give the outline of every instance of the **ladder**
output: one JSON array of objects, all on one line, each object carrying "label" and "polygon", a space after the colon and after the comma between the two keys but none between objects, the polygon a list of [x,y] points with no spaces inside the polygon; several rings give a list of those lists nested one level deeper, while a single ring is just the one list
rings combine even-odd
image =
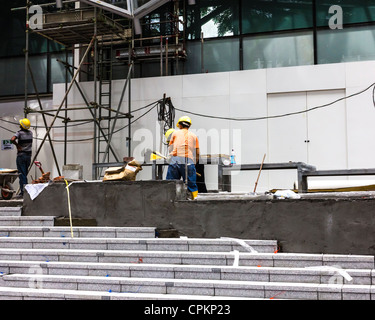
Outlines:
[{"label": "ladder", "polygon": [[[107,46],[101,45],[98,54],[98,64],[99,96],[99,104],[98,117],[102,131],[97,129],[97,162],[101,164],[107,146],[107,142],[106,142],[111,131],[112,103],[112,89],[113,67],[113,49],[112,44]],[[109,162],[113,160],[110,156],[112,154],[108,151],[104,162]]]}]

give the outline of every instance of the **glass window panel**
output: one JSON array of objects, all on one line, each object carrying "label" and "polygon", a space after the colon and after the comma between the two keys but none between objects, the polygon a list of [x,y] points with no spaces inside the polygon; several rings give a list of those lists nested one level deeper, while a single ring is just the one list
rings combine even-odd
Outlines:
[{"label": "glass window panel", "polygon": [[[47,91],[47,56],[45,55],[40,55],[36,56],[29,56],[31,70],[32,70],[33,74],[37,87],[39,93],[46,93]],[[28,78],[28,92],[31,93],[35,93],[34,87],[29,73]],[[21,74],[24,75],[24,73]],[[23,61],[24,63],[24,58]]]},{"label": "glass window panel", "polygon": [[332,63],[356,61],[369,60],[375,60],[375,26],[366,26],[368,27],[345,28],[341,30],[337,29],[333,30],[325,30],[319,31],[317,37],[318,59],[318,63],[322,64],[327,63]]},{"label": "glass window panel", "polygon": [[25,6],[25,1],[2,1],[1,4],[2,5],[1,10],[2,13],[0,21],[0,36],[2,40],[2,44],[0,47],[0,56],[22,55],[25,47],[25,29],[26,11],[24,10],[11,12],[11,8],[21,6],[19,7]]},{"label": "glass window panel", "polygon": [[208,0],[202,1],[196,0],[197,5],[187,6],[187,39],[199,39],[201,36],[201,32],[204,32],[204,38],[220,37],[238,35],[239,33],[239,5],[238,1],[214,0]]},{"label": "glass window panel", "polygon": [[[204,72],[219,72],[239,70],[239,39],[222,39],[218,40],[204,41],[203,52],[203,68]],[[202,47],[200,42],[189,42],[187,45],[187,60],[185,64],[185,73],[189,74],[202,72]]]},{"label": "glass window panel", "polygon": [[317,26],[328,26],[330,18],[333,17],[334,13],[333,14],[329,13],[330,7],[334,5],[338,5],[342,8],[343,12],[343,23],[345,24],[367,22],[375,21],[375,0],[335,0],[328,2],[320,0],[317,0]]},{"label": "glass window panel", "polygon": [[241,0],[242,8],[242,31],[244,34],[249,33],[254,33],[272,31],[308,28],[313,26],[312,14],[313,10],[312,1],[290,0]]},{"label": "glass window panel", "polygon": [[[55,54],[51,54],[51,65],[50,88],[52,91],[52,85],[56,83],[65,83],[66,74],[65,69],[66,71],[64,64],[58,61],[57,60],[57,59],[61,60],[65,62],[66,61],[66,57],[65,53],[59,53]],[[73,62],[73,58],[71,53],[69,54],[68,55],[68,62],[71,66]],[[69,72],[68,74],[68,83],[70,82],[72,78]]]},{"label": "glass window panel", "polygon": [[[19,95],[24,94],[24,85],[25,63],[24,57],[17,57],[13,58],[0,59],[0,96]],[[46,93],[47,89],[47,59],[45,55],[42,56],[30,57],[30,64],[39,93]],[[28,93],[35,93],[31,78],[29,73],[28,80]]]},{"label": "glass window panel", "polygon": [[187,74],[193,74],[200,73],[202,72],[201,63],[201,43],[197,41],[191,42],[193,41],[191,41],[187,43],[186,51],[187,55],[187,59],[185,63],[185,68],[184,73]]},{"label": "glass window panel", "polygon": [[48,44],[49,40],[46,38],[34,33],[30,33],[29,42],[29,52],[30,54],[47,53],[48,51]]},{"label": "glass window panel", "polygon": [[299,32],[280,35],[259,36],[248,38],[244,38],[243,43],[243,64],[244,69],[254,69],[295,66],[302,65],[310,65],[314,63],[313,38],[312,32]]}]

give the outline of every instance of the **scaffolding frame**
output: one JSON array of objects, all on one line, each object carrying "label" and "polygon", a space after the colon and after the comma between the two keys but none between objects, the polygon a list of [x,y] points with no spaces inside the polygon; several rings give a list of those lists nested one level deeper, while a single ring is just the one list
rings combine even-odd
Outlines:
[{"label": "scaffolding frame", "polygon": [[[111,152],[116,161],[120,161],[111,143],[114,126],[111,130],[111,135],[103,130],[101,123],[103,119],[98,113],[102,108],[98,101],[97,87],[98,83],[98,66],[100,62],[98,52],[99,46],[103,46],[110,42],[123,43],[129,40],[128,30],[117,22],[102,14],[95,7],[68,11],[65,16],[57,13],[43,15],[43,30],[31,30],[27,22],[26,29],[25,62],[24,117],[31,113],[41,114],[46,132],[32,160],[28,173],[32,168],[44,144],[48,139],[55,165],[59,175],[61,176],[61,172],[51,137],[51,131],[57,119],[62,119],[64,123],[64,165],[67,160],[67,139],[68,123],[72,121],[68,116],[68,112],[85,109],[90,112],[92,119],[86,119],[94,122],[94,158],[92,162],[97,162],[96,152],[98,136],[106,143],[106,153],[109,162],[109,153]],[[29,36],[32,32],[63,45],[66,51],[66,61],[57,60],[66,67],[65,84],[65,94],[58,108],[51,110],[44,110],[29,61]],[[77,79],[89,54],[92,49],[94,53],[94,101],[90,101],[85,95]],[[83,108],[68,108],[67,98],[71,90],[75,85],[87,106]],[[68,63],[68,53],[67,48],[78,45],[80,49],[86,48],[77,68]],[[28,90],[29,86],[28,79],[30,75],[40,110],[33,110],[28,107]],[[103,108],[109,112],[109,116],[105,120],[109,121],[113,119],[125,118],[130,120],[133,116],[129,113],[120,112],[121,102],[114,117],[111,116],[111,105]],[[30,19],[29,9],[32,5],[30,0],[26,0],[26,7],[11,9],[16,10],[26,9],[26,22]],[[125,92],[127,87],[131,80],[129,71],[123,91]],[[77,13],[81,20],[72,22],[68,17],[77,18]],[[51,124],[47,124],[46,116],[53,117]],[[76,3],[78,2],[69,0],[62,3]],[[69,73],[72,79],[68,84]],[[41,6],[55,5],[52,3]],[[65,111],[65,115],[59,114]],[[95,175],[92,179],[98,179]],[[131,64],[129,70],[133,69]],[[75,121],[85,121],[81,119]]]},{"label": "scaffolding frame", "polygon": [[[26,9],[26,19],[25,72],[24,117],[31,113],[41,114],[46,132],[32,160],[28,173],[32,168],[44,144],[48,140],[52,152],[55,165],[59,175],[61,176],[60,168],[51,137],[51,131],[57,119],[63,120],[64,125],[64,166],[67,162],[67,135],[69,122],[86,120],[94,122],[94,135],[93,139],[94,147],[93,163],[98,163],[98,159],[103,164],[111,162],[110,153],[114,158],[116,162],[122,162],[111,144],[117,119],[128,119],[128,135],[127,139],[128,149],[128,157],[131,157],[132,112],[131,107],[131,81],[134,64],[134,58],[130,53],[128,58],[128,73],[117,109],[113,110],[111,104],[103,105],[103,101],[98,101],[98,81],[102,87],[102,78],[98,79],[98,66],[103,63],[100,59],[99,49],[109,44],[114,44],[128,43],[130,52],[134,49],[134,42],[148,39],[142,37],[135,39],[134,32],[135,24],[139,23],[138,19],[158,7],[156,3],[160,5],[172,0],[151,0],[149,6],[135,10],[138,16],[132,16],[130,30],[106,15],[97,6],[86,8],[79,8],[65,14],[53,13],[43,14],[43,30],[30,30],[28,23],[30,18],[29,9],[32,5],[31,0],[25,0],[27,6],[20,8],[13,8],[12,11]],[[63,45],[66,51],[66,61],[57,60],[66,67],[65,78],[65,94],[58,108],[51,110],[44,110],[29,61],[29,36],[32,32]],[[77,78],[83,72],[82,68],[91,50],[93,51],[94,92],[94,101],[89,101],[83,91]],[[75,84],[87,107],[75,108],[68,108],[68,95]],[[77,49],[77,43],[80,49],[86,48],[77,68],[68,63],[68,48]],[[40,110],[33,110],[28,107],[28,74],[30,75]],[[87,109],[90,112],[92,119],[71,120],[68,116],[68,111]],[[128,113],[119,111],[127,89],[128,91]],[[160,36],[160,57],[161,75],[163,75],[163,38],[169,38]],[[168,40],[166,40],[165,52],[166,68],[166,74],[168,74]],[[101,176],[102,168],[99,173],[97,169],[92,177],[95,181]],[[100,142],[106,143],[105,151],[100,151]],[[62,4],[77,3],[79,1],[66,0]],[[53,117],[51,124],[47,124],[46,116]],[[101,122],[106,119],[108,125],[104,129]],[[175,4],[175,10],[179,10],[178,5],[178,0],[173,0]],[[107,111],[107,117],[102,116],[102,109]],[[76,21],[72,21],[72,16],[81,18]],[[53,3],[40,5],[43,6],[56,5]],[[176,36],[176,43],[179,37],[177,29]],[[100,86],[99,98],[103,92]],[[67,82],[70,74],[71,81]],[[80,1],[87,3],[92,1]],[[104,157],[99,159],[100,154]],[[59,114],[65,112],[64,116]]]}]

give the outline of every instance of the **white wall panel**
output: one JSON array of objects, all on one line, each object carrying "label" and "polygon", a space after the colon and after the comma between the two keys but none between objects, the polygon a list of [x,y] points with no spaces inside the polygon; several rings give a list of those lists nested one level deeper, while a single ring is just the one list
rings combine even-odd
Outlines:
[{"label": "white wall panel", "polygon": [[[307,138],[307,120],[305,113],[281,118],[268,119],[268,154],[267,158],[269,163],[292,162],[308,162],[307,151],[307,145],[305,141]],[[279,115],[306,110],[306,92],[274,94],[268,95],[268,116]],[[270,188],[293,188],[293,184],[296,179],[296,170],[284,170],[282,171],[270,171],[269,176],[269,184]]]},{"label": "white wall panel", "polygon": [[339,89],[345,88],[345,64],[328,64],[326,65],[305,66],[280,68],[267,69],[267,92],[271,93],[294,92],[324,90]]},{"label": "white wall panel", "polygon": [[[346,101],[340,101],[330,106],[312,111],[308,113],[308,141],[308,163],[316,166],[319,170],[334,169],[347,169],[348,160],[347,149],[347,134],[346,111]],[[345,90],[336,90],[334,91],[307,92],[307,108],[321,106],[341,98],[345,97]]]},{"label": "white wall panel", "polygon": [[230,72],[223,73],[198,74],[194,75],[185,75],[183,78],[183,98],[192,97],[196,97],[203,96],[207,97],[221,95],[229,95],[230,89],[229,85],[230,81]]},{"label": "white wall panel", "polygon": [[[374,146],[375,136],[375,128],[374,124],[375,118],[375,108],[372,102],[372,90],[369,91],[359,96],[354,97],[346,101],[347,107],[348,144],[348,167],[352,169],[363,168],[375,168],[375,150]],[[362,87],[347,88],[347,95],[353,94],[363,89]]]},{"label": "white wall panel", "polygon": [[369,86],[375,82],[375,76],[374,78],[375,70],[375,61],[368,61],[364,62],[360,62],[348,63],[344,64],[346,69],[346,87],[350,88],[351,87],[363,87],[359,91]]},{"label": "white wall panel", "polygon": [[266,69],[258,69],[260,70],[242,71],[236,71],[230,73],[230,94],[232,95],[248,94],[266,92],[267,88],[267,74]]}]

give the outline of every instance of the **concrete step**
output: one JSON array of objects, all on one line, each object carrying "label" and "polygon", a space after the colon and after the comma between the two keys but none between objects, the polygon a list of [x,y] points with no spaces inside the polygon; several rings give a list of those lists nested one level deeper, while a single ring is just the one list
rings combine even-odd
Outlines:
[{"label": "concrete step", "polygon": [[[73,236],[81,238],[155,238],[155,232],[156,228],[150,227],[73,227]],[[70,227],[24,227],[0,226],[0,237],[67,237],[71,238],[71,231]]]},{"label": "concrete step", "polygon": [[21,216],[22,212],[22,207],[0,207],[0,216]]},{"label": "concrete step", "polygon": [[15,274],[11,275],[5,275],[0,278],[0,286],[5,287],[54,289],[65,290],[75,290],[94,291],[114,293],[128,293],[194,295],[224,297],[239,297],[269,299],[275,298],[288,299],[319,300],[370,300],[375,298],[375,287],[371,285],[338,285],[303,283],[261,282],[245,281],[209,280],[195,280],[175,279],[111,277],[47,275],[35,274],[31,275],[21,274]]},{"label": "concrete step", "polygon": [[90,238],[52,237],[10,237],[0,237],[0,248],[49,249],[84,249],[89,250],[93,249],[98,250],[128,250],[157,251],[170,251],[229,252],[236,250],[240,252],[249,252],[253,250],[264,253],[274,253],[277,249],[277,241],[257,240],[245,240],[241,241],[242,245],[235,240],[217,239],[199,239],[163,238],[147,239],[115,238]]},{"label": "concrete step", "polygon": [[238,266],[273,267],[298,267],[335,266],[345,269],[374,269],[374,256],[338,255],[323,254],[261,253],[252,253],[206,252],[172,251],[110,250],[89,250],[67,249],[9,249],[0,249],[0,260],[48,261],[83,262],[114,263],[135,263],[158,264],[197,265],[209,265],[218,266],[233,265],[238,258]]},{"label": "concrete step", "polygon": [[205,299],[214,300],[260,300],[258,299],[249,298],[229,297],[204,296],[196,295],[176,295],[172,294],[132,293],[101,292],[96,291],[72,290],[48,289],[16,288],[18,287],[0,287],[0,300],[157,300],[207,300]]},{"label": "concrete step", "polygon": [[44,216],[0,216],[0,227],[3,226],[10,226],[14,227],[19,226],[54,226],[54,217]]},{"label": "concrete step", "polygon": [[293,268],[271,267],[247,267],[186,265],[168,265],[162,264],[156,265],[140,263],[101,263],[79,262],[48,262],[26,261],[0,261],[0,275],[11,274],[32,274],[61,275],[117,277],[158,278],[181,279],[229,280],[244,281],[279,282],[329,284],[340,283],[338,284],[369,285],[375,284],[375,270],[355,269],[348,269],[344,270],[353,280],[345,279],[336,269],[329,270],[325,267],[319,268]]}]

